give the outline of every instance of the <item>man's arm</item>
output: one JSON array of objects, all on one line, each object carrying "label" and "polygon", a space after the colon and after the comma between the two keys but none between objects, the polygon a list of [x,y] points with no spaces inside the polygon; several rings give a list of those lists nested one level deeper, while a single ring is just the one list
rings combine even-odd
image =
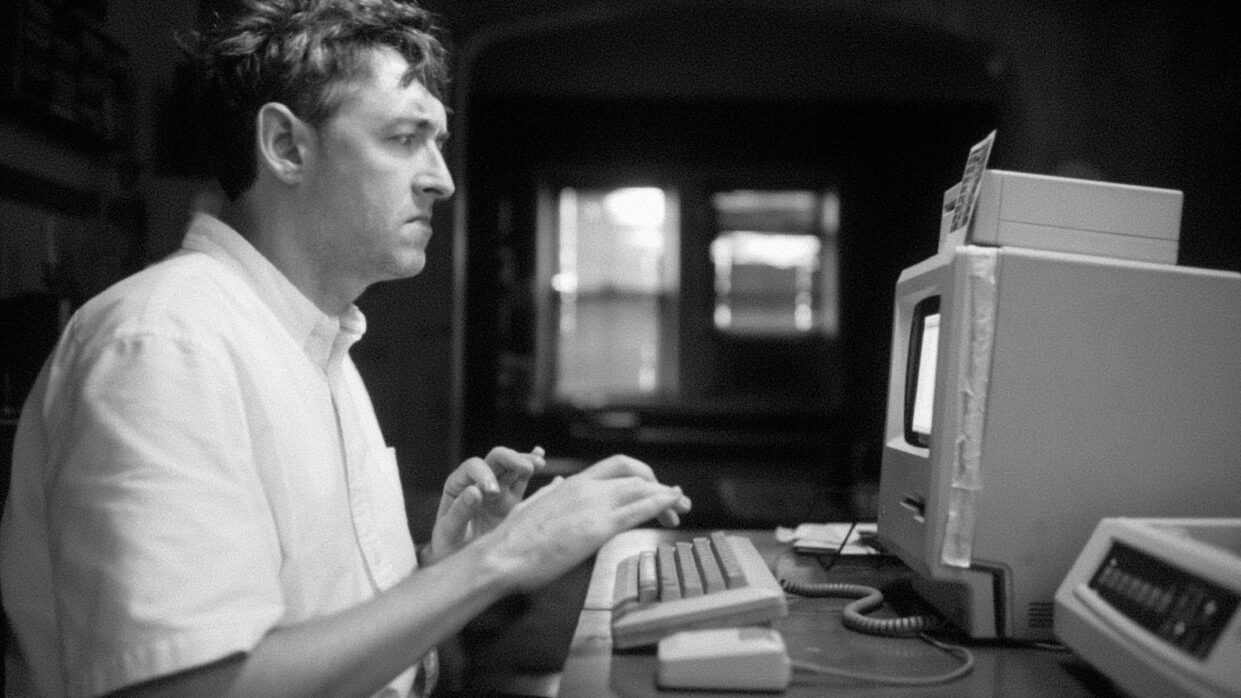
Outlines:
[{"label": "man's arm", "polygon": [[538,588],[592,555],[611,536],[657,517],[673,517],[688,510],[689,502],[678,488],[656,483],[643,463],[623,458],[613,458],[544,490],[518,506],[490,532],[432,566],[420,569],[374,600],[331,616],[270,632],[252,652],[118,692],[125,696],[369,696],[479,613],[509,593]]}]

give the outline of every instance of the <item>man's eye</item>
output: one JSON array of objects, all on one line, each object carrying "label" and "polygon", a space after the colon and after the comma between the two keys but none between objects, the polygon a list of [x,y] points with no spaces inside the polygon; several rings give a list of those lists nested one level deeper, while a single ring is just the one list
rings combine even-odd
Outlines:
[{"label": "man's eye", "polygon": [[416,140],[416,136],[413,134],[404,134],[396,137],[397,142],[401,145],[405,147],[410,147],[414,144]]}]

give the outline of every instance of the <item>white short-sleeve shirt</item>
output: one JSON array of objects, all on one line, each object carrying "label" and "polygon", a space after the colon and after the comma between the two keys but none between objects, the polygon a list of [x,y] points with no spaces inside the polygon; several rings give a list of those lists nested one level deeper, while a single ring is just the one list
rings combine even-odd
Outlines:
[{"label": "white short-sleeve shirt", "polygon": [[[19,672],[45,696],[95,695],[248,651],[270,630],[332,613],[371,598],[410,573],[416,565],[394,454],[383,439],[368,395],[347,352],[366,327],[356,307],[338,319],[322,313],[240,235],[215,218],[199,213],[192,222],[180,252],[101,293],[75,314],[25,404],[15,443],[11,489],[0,531],[3,602],[20,645]],[[387,695],[408,695],[416,671],[409,669],[384,690]]]}]

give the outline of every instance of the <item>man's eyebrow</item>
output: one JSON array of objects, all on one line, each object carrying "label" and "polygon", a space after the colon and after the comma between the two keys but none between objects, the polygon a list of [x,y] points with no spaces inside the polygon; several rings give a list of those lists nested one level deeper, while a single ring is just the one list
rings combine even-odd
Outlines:
[{"label": "man's eyebrow", "polygon": [[392,123],[397,126],[413,125],[416,128],[428,130],[433,130],[438,128],[438,124],[433,118],[426,116],[398,116],[393,119]]},{"label": "man's eyebrow", "polygon": [[448,139],[449,133],[446,127],[441,130],[435,120],[429,117],[417,116],[401,116],[393,120],[392,125],[393,128],[399,128],[405,126],[411,126],[416,129],[422,131],[429,131],[436,132],[436,140],[442,143]]}]

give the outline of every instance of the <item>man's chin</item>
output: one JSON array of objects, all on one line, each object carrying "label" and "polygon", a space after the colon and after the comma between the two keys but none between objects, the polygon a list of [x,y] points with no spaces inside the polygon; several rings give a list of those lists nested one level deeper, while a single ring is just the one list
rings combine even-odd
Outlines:
[{"label": "man's chin", "polygon": [[425,254],[420,252],[408,254],[397,260],[395,265],[393,279],[402,279],[411,278],[422,272],[426,265],[426,259]]}]

